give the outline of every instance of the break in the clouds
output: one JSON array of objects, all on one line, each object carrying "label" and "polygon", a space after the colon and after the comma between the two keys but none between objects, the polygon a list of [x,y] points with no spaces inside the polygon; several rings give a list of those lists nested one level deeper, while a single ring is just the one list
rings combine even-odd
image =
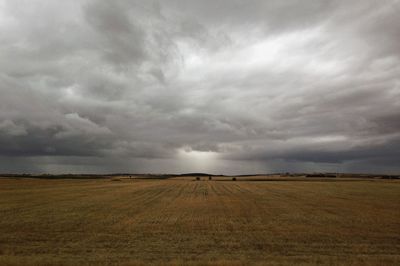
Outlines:
[{"label": "break in the clouds", "polygon": [[197,1],[187,0],[150,1],[50,0],[0,0],[0,172],[175,172],[198,171],[218,173],[246,173],[284,171],[325,171],[400,172],[400,6],[400,0],[379,1],[259,0],[234,1],[228,0]]}]

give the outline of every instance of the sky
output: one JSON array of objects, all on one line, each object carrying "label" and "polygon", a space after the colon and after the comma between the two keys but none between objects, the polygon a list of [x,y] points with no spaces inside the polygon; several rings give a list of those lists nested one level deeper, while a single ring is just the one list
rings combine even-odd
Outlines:
[{"label": "sky", "polygon": [[117,0],[113,1],[95,0],[0,0],[0,173],[170,173],[203,172],[218,174],[243,174],[285,172],[319,172],[400,173],[400,0],[342,0],[167,0],[159,1]]}]

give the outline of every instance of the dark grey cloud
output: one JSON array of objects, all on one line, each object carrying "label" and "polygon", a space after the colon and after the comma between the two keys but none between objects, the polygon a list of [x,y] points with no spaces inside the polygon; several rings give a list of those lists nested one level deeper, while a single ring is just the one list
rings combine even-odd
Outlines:
[{"label": "dark grey cloud", "polygon": [[111,2],[96,0],[50,1],[0,0],[0,171],[95,172],[167,172],[206,171],[218,173],[240,173],[274,171],[323,171],[400,172],[400,122],[400,32],[399,1],[295,1],[232,1],[228,0],[200,1],[136,1],[120,0]]}]

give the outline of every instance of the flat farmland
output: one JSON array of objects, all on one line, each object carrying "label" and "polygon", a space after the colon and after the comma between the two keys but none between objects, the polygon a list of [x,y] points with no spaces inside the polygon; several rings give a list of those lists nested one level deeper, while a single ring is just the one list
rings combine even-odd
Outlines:
[{"label": "flat farmland", "polygon": [[400,182],[395,180],[316,180],[284,181],[208,180],[196,181],[192,178],[157,180],[131,179],[97,179],[93,180],[45,179],[4,179],[0,180],[0,265],[139,265],[143,264],[186,265],[290,265],[294,264],[357,265],[400,265]]}]

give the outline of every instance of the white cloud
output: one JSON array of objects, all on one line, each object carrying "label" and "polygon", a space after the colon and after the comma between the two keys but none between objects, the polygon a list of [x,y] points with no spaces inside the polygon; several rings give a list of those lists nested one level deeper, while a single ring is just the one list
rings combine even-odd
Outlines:
[{"label": "white cloud", "polygon": [[20,136],[27,135],[27,132],[24,126],[15,124],[13,121],[9,120],[2,120],[4,121],[0,121],[0,131],[1,133],[5,133],[6,135],[15,136]]}]

